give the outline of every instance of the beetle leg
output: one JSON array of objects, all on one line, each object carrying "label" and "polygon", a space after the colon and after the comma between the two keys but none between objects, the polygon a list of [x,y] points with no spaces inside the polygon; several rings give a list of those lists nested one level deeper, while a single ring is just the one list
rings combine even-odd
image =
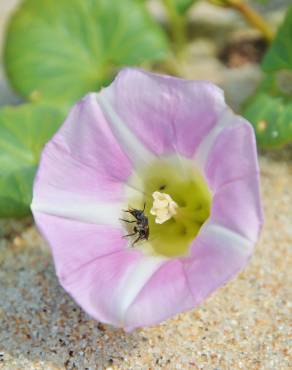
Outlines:
[{"label": "beetle leg", "polygon": [[126,235],[124,235],[123,238],[136,235],[137,233],[137,231],[134,231],[136,232]]},{"label": "beetle leg", "polygon": [[128,223],[134,223],[137,221],[135,220],[132,221],[120,218],[120,220],[121,220]]},{"label": "beetle leg", "polygon": [[134,209],[131,207],[130,207],[126,210],[122,210],[125,212],[132,213]]},{"label": "beetle leg", "polygon": [[138,236],[134,242],[132,243],[132,247],[134,247],[135,243],[136,243],[140,240],[142,239],[140,235],[138,235]]}]

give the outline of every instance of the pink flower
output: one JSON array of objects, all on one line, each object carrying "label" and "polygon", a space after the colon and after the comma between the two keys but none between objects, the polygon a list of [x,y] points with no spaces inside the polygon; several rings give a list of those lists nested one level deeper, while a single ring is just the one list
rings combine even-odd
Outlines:
[{"label": "pink flower", "polygon": [[[44,149],[35,182],[32,209],[37,225],[51,246],[57,274],[63,287],[88,314],[100,321],[130,330],[135,328],[158,323],[173,315],[197,306],[212,292],[237,274],[248,262],[261,227],[262,217],[259,190],[259,172],[254,134],[250,124],[230,110],[225,103],[222,91],[211,83],[202,81],[187,81],[176,78],[148,73],[138,69],[123,69],[112,84],[98,93],[90,93],[74,106],[64,124]],[[144,224],[136,220],[126,209],[137,209],[144,218]],[[148,241],[144,232],[147,225],[150,231]]]}]

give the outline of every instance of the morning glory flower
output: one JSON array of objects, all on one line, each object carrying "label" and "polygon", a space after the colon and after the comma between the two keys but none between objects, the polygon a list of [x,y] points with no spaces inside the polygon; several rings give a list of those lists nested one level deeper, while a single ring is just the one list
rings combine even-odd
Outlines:
[{"label": "morning glory flower", "polygon": [[149,73],[139,69],[123,69],[111,85],[96,93],[90,93],[73,107],[63,125],[44,149],[34,185],[32,209],[36,223],[51,247],[57,274],[63,287],[89,315],[100,321],[129,330],[158,323],[176,314],[193,308],[198,305],[211,293],[241,271],[250,258],[262,224],[262,215],[259,191],[259,172],[254,134],[251,125],[244,119],[234,114],[226,104],[221,90],[211,83],[203,81],[188,81],[172,77]]}]

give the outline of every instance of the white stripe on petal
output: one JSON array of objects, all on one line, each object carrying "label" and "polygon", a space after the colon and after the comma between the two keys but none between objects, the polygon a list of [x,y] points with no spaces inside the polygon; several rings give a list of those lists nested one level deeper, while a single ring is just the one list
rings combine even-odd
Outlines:
[{"label": "white stripe on petal", "polygon": [[215,240],[221,239],[219,240],[229,246],[236,248],[244,254],[250,251],[254,244],[254,243],[236,232],[216,223],[212,223],[212,220],[203,227],[201,231],[201,235],[207,235],[214,238]]},{"label": "white stripe on petal", "polygon": [[131,267],[125,275],[122,280],[119,284],[115,293],[115,298],[118,303],[116,305],[117,315],[120,319],[122,325],[128,309],[145,285],[153,275],[166,260],[169,260],[165,257],[143,256],[139,262]]},{"label": "white stripe on petal", "polygon": [[94,202],[92,198],[80,197],[71,194],[71,197],[64,196],[60,202],[56,204],[56,201],[50,201],[49,197],[32,201],[31,210],[57,216],[96,224],[120,226],[119,218],[121,217],[122,204],[118,202],[109,202],[103,203],[99,201]]},{"label": "white stripe on petal", "polygon": [[148,164],[153,161],[157,157],[151,152],[150,152],[121,119],[115,111],[110,102],[111,101],[105,88],[100,93],[96,95],[97,100],[105,116],[106,117],[114,135],[124,151],[137,169]]},{"label": "white stripe on petal", "polygon": [[194,159],[201,170],[203,171],[208,158],[209,153],[211,148],[215,142],[216,138],[224,128],[228,126],[233,122],[235,118],[235,114],[233,112],[230,108],[226,108],[222,115],[215,126],[203,140],[200,144],[196,151]]}]

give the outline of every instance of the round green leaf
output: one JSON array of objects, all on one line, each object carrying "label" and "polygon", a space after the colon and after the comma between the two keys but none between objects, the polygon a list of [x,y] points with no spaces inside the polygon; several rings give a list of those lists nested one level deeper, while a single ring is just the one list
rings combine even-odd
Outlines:
[{"label": "round green leaf", "polygon": [[114,76],[115,68],[125,65],[134,65],[149,60],[163,59],[167,51],[167,42],[163,30],[152,20],[142,2],[135,0],[25,0],[13,16],[9,25],[4,52],[7,74],[13,86],[20,94],[33,100],[44,99],[58,102],[72,103],[89,91],[94,91],[109,81]]},{"label": "round green leaf", "polygon": [[39,160],[40,153],[45,143],[50,139],[57,129],[64,118],[64,113],[58,109],[43,105],[27,104],[15,107],[7,107],[0,109],[0,217],[20,217],[29,214],[32,195],[32,183]]},{"label": "round green leaf", "polygon": [[252,98],[251,98],[244,111],[244,116],[253,124],[259,146],[263,148],[273,148],[280,147],[291,142],[292,140],[292,100],[284,96],[274,96],[260,91]]}]

